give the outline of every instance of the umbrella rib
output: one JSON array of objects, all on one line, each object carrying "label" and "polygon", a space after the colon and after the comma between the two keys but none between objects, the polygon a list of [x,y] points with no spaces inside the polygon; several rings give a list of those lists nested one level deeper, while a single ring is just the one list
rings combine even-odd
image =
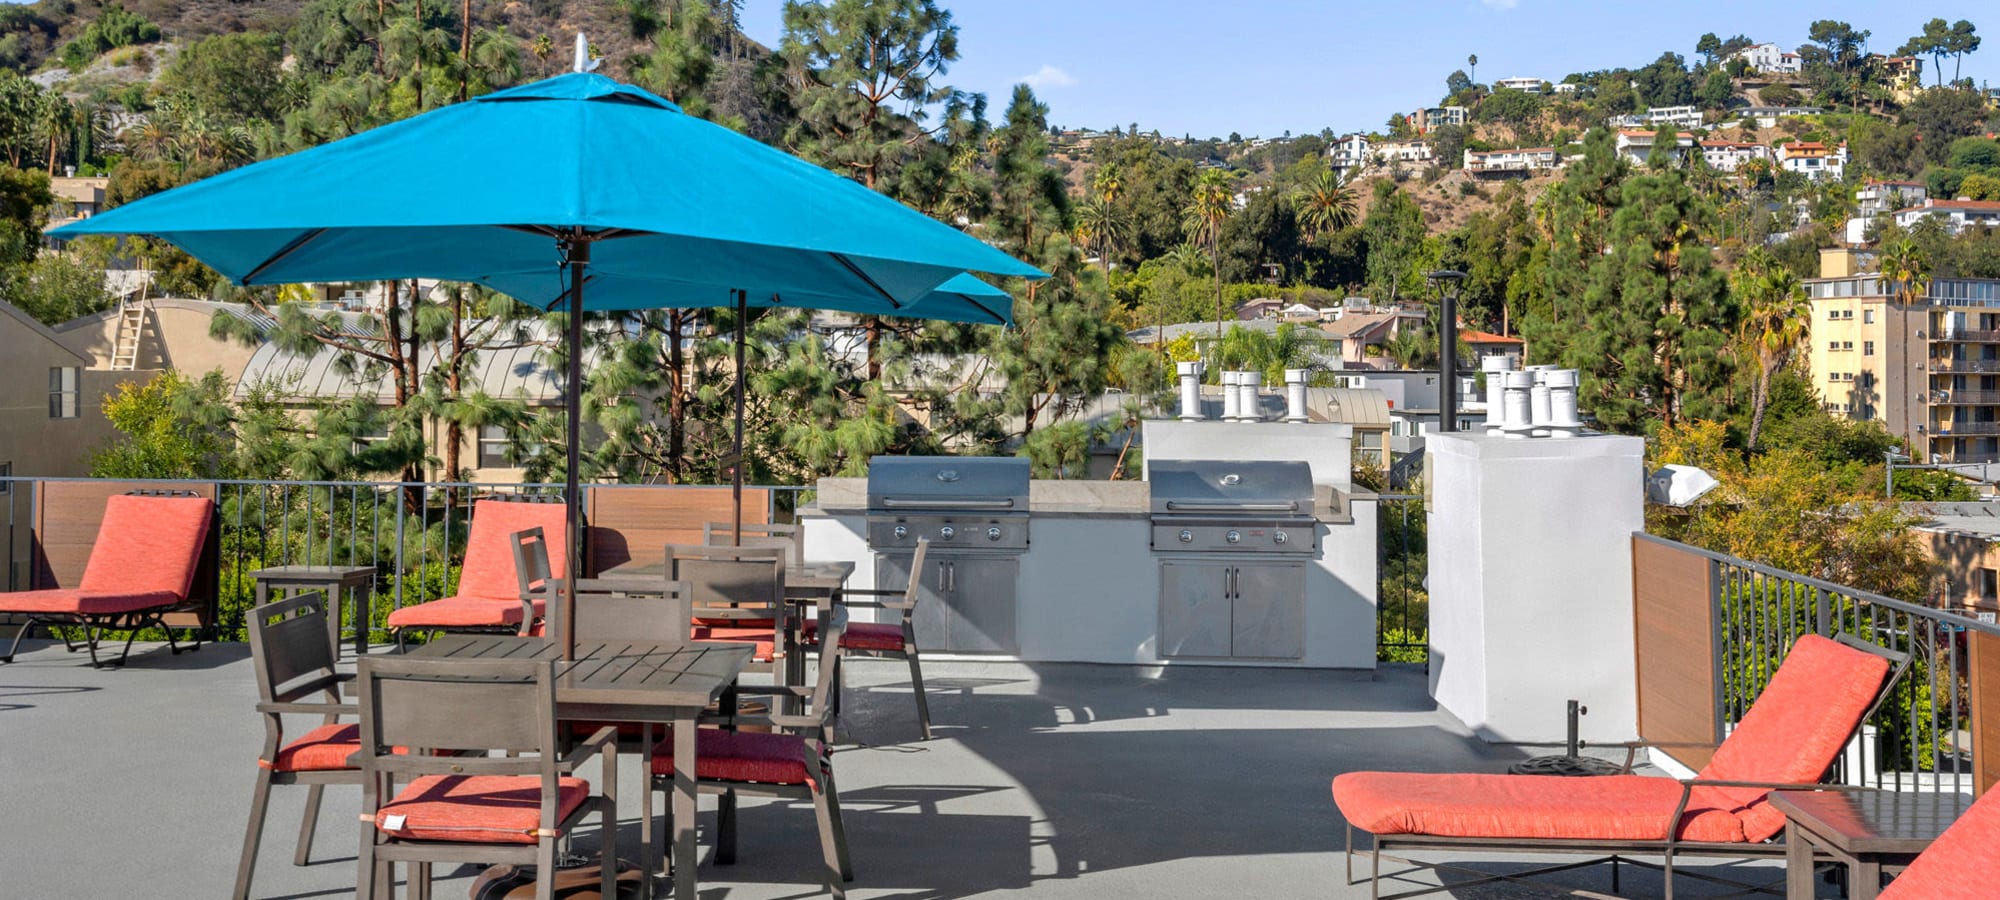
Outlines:
[{"label": "umbrella rib", "polygon": [[302,233],[271,256],[245,274],[239,283],[247,285],[251,283],[266,271],[324,234],[329,229],[323,228],[315,228]]},{"label": "umbrella rib", "polygon": [[899,302],[877,282],[863,271],[842,253],[831,253],[830,256],[890,304],[893,309],[901,309],[904,305]]},{"label": "umbrella rib", "polygon": [[1007,319],[996,312],[985,304],[970,295],[962,295],[962,298],[967,302],[993,318],[996,324],[1003,326],[1007,325]]}]

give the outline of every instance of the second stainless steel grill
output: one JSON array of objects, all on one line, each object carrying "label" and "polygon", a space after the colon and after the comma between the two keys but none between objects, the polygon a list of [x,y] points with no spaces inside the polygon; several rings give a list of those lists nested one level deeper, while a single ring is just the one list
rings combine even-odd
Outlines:
[{"label": "second stainless steel grill", "polygon": [[1313,555],[1315,550],[1314,490],[1309,466],[1302,462],[1275,461],[1157,460],[1150,462],[1152,547],[1160,552],[1211,552]]}]

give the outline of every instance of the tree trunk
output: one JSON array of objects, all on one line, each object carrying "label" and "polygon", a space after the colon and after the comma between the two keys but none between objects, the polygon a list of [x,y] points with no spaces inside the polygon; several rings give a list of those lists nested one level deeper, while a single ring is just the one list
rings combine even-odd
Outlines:
[{"label": "tree trunk", "polygon": [[[447,375],[448,405],[455,405],[462,395],[462,371],[466,356],[463,327],[464,319],[463,296],[454,291],[452,300],[451,352]],[[445,480],[454,483],[463,481],[462,450],[462,430],[455,418],[447,417],[444,421],[444,434]]]},{"label": "tree trunk", "polygon": [[1747,449],[1753,452],[1756,450],[1768,403],[1769,385],[1773,369],[1767,366],[1760,369],[1753,395],[1753,412],[1747,440]]},{"label": "tree trunk", "polygon": [[882,338],[882,323],[879,317],[869,316],[864,323],[867,361],[866,368],[868,380],[872,382],[879,380],[881,374],[880,345]]},{"label": "tree trunk", "polygon": [[685,314],[679,310],[673,310],[668,313],[666,337],[668,369],[668,415],[670,431],[668,437],[668,475],[670,483],[680,483],[683,478],[686,451],[685,432],[687,422],[686,395],[686,360],[682,343]]},{"label": "tree trunk", "polygon": [[470,39],[472,26],[471,9],[471,0],[462,0],[462,17],[460,51],[461,61],[460,88],[459,101],[465,103],[469,98],[470,56]]}]

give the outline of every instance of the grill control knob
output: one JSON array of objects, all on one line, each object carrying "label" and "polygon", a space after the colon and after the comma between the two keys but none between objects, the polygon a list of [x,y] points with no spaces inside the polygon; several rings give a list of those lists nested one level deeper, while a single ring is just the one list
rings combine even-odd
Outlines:
[{"label": "grill control knob", "polygon": [[894,527],[892,532],[894,537],[899,540],[907,538],[908,534],[908,527],[899,524]]},{"label": "grill control knob", "polygon": [[1226,542],[1232,544],[1240,543],[1241,535],[1239,531],[1231,530],[1226,533],[1225,538]]},{"label": "grill control knob", "polygon": [[989,541],[999,541],[1002,535],[1001,529],[996,526],[987,528],[986,535]]},{"label": "grill control knob", "polygon": [[953,526],[946,525],[940,528],[939,536],[943,540],[951,540],[955,537],[956,531]]},{"label": "grill control knob", "polygon": [[1183,530],[1179,532],[1178,538],[1182,543],[1190,543],[1193,539],[1193,533],[1189,530]]},{"label": "grill control knob", "polygon": [[1289,542],[1289,538],[1286,532],[1280,531],[1276,531],[1274,534],[1274,540],[1276,544],[1283,545]]}]

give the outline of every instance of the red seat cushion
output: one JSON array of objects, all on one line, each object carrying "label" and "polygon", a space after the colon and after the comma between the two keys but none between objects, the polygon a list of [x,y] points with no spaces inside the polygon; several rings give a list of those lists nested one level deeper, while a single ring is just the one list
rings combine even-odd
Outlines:
[{"label": "red seat cushion", "polygon": [[[1349,824],[1374,834],[1413,834],[1484,838],[1658,840],[1666,838],[1668,822],[1682,793],[1681,785],[1672,779],[1631,775],[1584,777],[1357,772],[1338,775],[1331,784],[1334,800]],[[1704,789],[1698,789],[1681,821],[1680,838],[1697,841],[1740,842],[1745,836],[1735,815],[1709,805]]]},{"label": "red seat cushion", "polygon": [[77,587],[88,594],[131,595],[166,593],[183,600],[189,592],[213,514],[214,502],[203,497],[118,496],[107,497],[105,511],[88,563]]},{"label": "red seat cushion", "polygon": [[768,662],[775,658],[775,640],[771,628],[708,627],[696,625],[691,630],[691,639],[699,641],[711,641],[741,643],[754,644],[753,657],[756,662]]},{"label": "red seat cushion", "polygon": [[[1800,637],[1761,693],[1700,774],[1699,779],[1777,783],[1817,783],[1835,759],[1878,694],[1890,664],[1885,658],[1815,635]],[[1742,819],[1746,838],[1754,842],[1769,839],[1782,830],[1785,817],[1766,803],[1767,788],[1716,789]]]},{"label": "red seat cushion", "polygon": [[1993,850],[2000,842],[2000,796],[2000,790],[1989,790],[1879,894],[1880,900],[1975,900],[1994,896],[1996,884],[2000,884],[2000,854]]},{"label": "red seat cushion", "polygon": [[[841,646],[845,649],[869,651],[899,652],[905,649],[903,630],[900,625],[881,623],[860,623],[850,622],[841,640]],[[805,623],[805,631],[808,641],[817,643],[818,621],[810,620]]]},{"label": "red seat cushion", "polygon": [[[518,627],[522,619],[521,604],[518,598],[497,599],[461,596],[454,596],[420,603],[394,610],[386,620],[389,628]],[[544,600],[532,600],[534,613],[538,618],[544,614]]]},{"label": "red seat cushion", "polygon": [[720,628],[760,628],[767,632],[775,630],[775,621],[771,619],[749,619],[706,617],[697,616],[692,618],[692,624],[703,627]]},{"label": "red seat cushion", "polygon": [[353,769],[348,759],[360,749],[359,725],[354,724],[333,724],[317,727],[281,748],[273,760],[258,760],[259,766],[279,772],[322,771]]},{"label": "red seat cushion", "polygon": [[[803,756],[807,752],[803,739],[795,735],[701,728],[697,730],[696,778],[704,780],[750,782],[770,784],[806,784],[812,782]],[[655,750],[651,763],[652,774],[671,776],[673,769],[673,750],[671,741],[660,744]]]},{"label": "red seat cushion", "polygon": [[0,612],[28,614],[111,615],[177,606],[183,595],[164,591],[127,594],[91,592],[73,589],[51,589],[0,594]]},{"label": "red seat cushion", "polygon": [[[432,776],[418,777],[376,813],[375,824],[383,832],[399,839],[462,842],[536,844],[541,796],[541,778],[534,776]],[[590,791],[589,783],[579,778],[559,779],[557,822],[565,820],[583,803]],[[391,830],[385,823],[394,815],[406,817],[399,828]]]}]

